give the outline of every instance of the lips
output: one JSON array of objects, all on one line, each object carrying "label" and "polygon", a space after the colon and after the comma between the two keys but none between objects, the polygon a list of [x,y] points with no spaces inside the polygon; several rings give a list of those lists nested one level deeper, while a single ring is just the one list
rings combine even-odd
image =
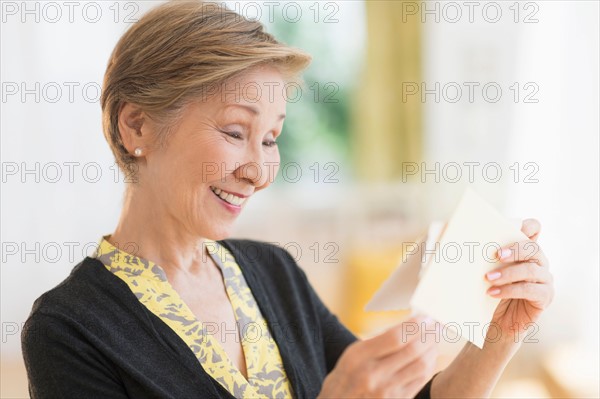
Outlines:
[{"label": "lips", "polygon": [[219,197],[224,201],[232,205],[236,206],[240,206],[246,201],[247,197],[248,196],[242,197],[241,198],[240,194],[234,194],[220,189],[215,187],[211,186],[211,190]]}]

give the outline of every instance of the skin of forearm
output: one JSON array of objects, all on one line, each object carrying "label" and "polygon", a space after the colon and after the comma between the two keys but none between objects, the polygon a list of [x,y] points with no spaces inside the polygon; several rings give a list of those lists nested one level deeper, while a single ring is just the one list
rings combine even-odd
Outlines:
[{"label": "skin of forearm", "polygon": [[502,341],[493,343],[485,343],[483,350],[468,342],[450,365],[436,376],[433,380],[430,393],[432,398],[488,398],[506,366],[521,345],[512,341]]}]

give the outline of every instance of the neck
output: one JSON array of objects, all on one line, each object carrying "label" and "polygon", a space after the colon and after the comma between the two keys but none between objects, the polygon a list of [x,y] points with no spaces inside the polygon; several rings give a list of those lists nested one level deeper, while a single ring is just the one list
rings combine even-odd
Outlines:
[{"label": "neck", "polygon": [[206,239],[193,234],[179,221],[167,212],[167,207],[163,206],[151,193],[146,192],[141,188],[131,187],[127,189],[121,214],[118,224],[114,232],[108,239],[111,244],[136,256],[154,262],[163,268],[167,274],[197,274],[206,265],[210,262],[206,253],[204,244]]}]

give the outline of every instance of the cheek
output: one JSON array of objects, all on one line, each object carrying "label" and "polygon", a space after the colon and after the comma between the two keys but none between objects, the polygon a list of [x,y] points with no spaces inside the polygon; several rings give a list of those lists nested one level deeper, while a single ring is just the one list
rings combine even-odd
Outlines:
[{"label": "cheek", "polygon": [[198,184],[207,183],[220,179],[225,171],[232,169],[237,160],[235,152],[228,143],[223,140],[217,139],[199,141],[195,143],[190,143],[188,147],[182,151],[176,162],[177,166],[182,172],[183,184],[197,186]]}]

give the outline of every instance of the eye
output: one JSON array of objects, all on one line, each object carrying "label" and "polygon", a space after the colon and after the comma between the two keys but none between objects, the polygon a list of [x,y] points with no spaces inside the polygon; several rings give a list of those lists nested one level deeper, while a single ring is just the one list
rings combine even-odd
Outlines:
[{"label": "eye", "polygon": [[274,140],[271,140],[263,142],[263,145],[267,147],[273,147],[277,146],[277,142]]},{"label": "eye", "polygon": [[243,138],[241,133],[236,131],[227,131],[221,130],[221,132],[233,138],[237,139],[241,139]]}]

